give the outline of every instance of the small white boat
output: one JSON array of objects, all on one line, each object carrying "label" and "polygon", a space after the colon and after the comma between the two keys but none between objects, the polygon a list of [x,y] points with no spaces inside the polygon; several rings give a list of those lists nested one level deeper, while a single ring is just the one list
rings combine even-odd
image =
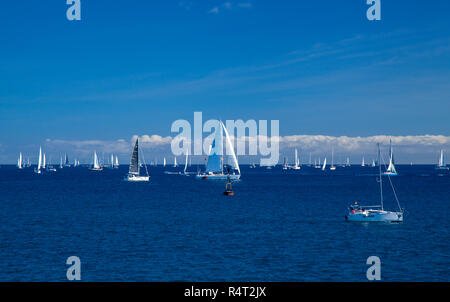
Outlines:
[{"label": "small white boat", "polygon": [[399,175],[398,174],[395,167],[394,160],[393,149],[392,145],[392,141],[390,139],[390,150],[389,161],[389,165],[387,169],[383,174],[384,175],[395,176]]},{"label": "small white boat", "polygon": [[436,169],[441,170],[449,170],[449,166],[448,168],[446,164],[445,165],[444,150],[441,149],[440,154],[440,156],[438,164],[436,167]]},{"label": "small white boat", "polygon": [[[206,169],[204,173],[199,172],[196,176],[196,179],[221,180],[229,179],[234,180],[240,179],[240,170],[236,155],[227,130],[221,121],[219,121],[219,129],[216,129],[215,137],[210,148]],[[225,140],[228,147],[227,150],[231,151],[231,154],[228,161],[231,162],[231,169],[229,168],[227,173],[224,173],[223,131],[225,134]],[[232,174],[231,170],[233,170]]]},{"label": "small white boat", "polygon": [[88,170],[93,171],[102,171],[103,169],[103,168],[99,163],[98,157],[96,151],[94,151],[94,156],[93,167]]},{"label": "small white boat", "polygon": [[[404,216],[403,211],[398,200],[397,195],[391,181],[390,182],[399,210],[400,211],[388,211],[384,210],[383,189],[383,183],[382,178],[381,165],[379,165],[379,179],[378,181],[380,185],[380,205],[370,206],[360,206],[357,202],[349,207],[349,213],[345,217],[347,221],[356,222],[402,222]],[[380,157],[379,144],[378,147],[378,161],[380,164]]]},{"label": "small white boat", "polygon": [[138,139],[136,139],[135,145],[133,150],[132,155],[130,162],[129,171],[124,180],[126,181],[139,182],[148,182],[150,178],[149,174],[148,173],[147,166],[144,161],[144,166],[146,171],[146,175],[140,175],[140,168]]},{"label": "small white boat", "polygon": [[362,162],[361,166],[364,167],[365,167],[365,160],[363,156],[362,161]]}]

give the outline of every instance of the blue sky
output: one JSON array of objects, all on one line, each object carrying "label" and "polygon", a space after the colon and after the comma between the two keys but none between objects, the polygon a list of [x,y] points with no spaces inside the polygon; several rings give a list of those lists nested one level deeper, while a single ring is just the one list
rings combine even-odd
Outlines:
[{"label": "blue sky", "polygon": [[170,136],[170,124],[178,118],[192,120],[194,111],[203,111],[204,118],[239,119],[280,119],[280,135],[286,136],[299,134],[336,136],[409,135],[450,135],[450,25],[448,1],[382,1],[382,21],[371,22],[366,19],[366,0],[344,1],[220,1],[210,0],[198,1],[82,0],[82,21],[67,21],[65,0],[47,1],[10,1],[3,3],[0,14],[0,161],[14,161],[18,150],[32,149],[47,140],[81,141],[130,139],[134,134]]}]

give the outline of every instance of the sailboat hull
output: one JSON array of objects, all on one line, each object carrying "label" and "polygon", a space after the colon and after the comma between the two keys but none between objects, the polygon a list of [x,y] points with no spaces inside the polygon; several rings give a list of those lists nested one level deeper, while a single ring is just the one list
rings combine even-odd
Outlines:
[{"label": "sailboat hull", "polygon": [[104,169],[102,168],[90,168],[89,171],[101,171]]},{"label": "sailboat hull", "polygon": [[384,172],[383,175],[396,176],[399,174],[396,172]]},{"label": "sailboat hull", "polygon": [[240,179],[240,174],[229,174],[231,175],[225,174],[197,174],[196,177],[196,179],[200,179],[217,180],[227,180],[228,178],[232,180],[236,180]]},{"label": "sailboat hull", "polygon": [[150,178],[150,176],[145,176],[131,175],[127,175],[124,179],[125,181],[136,182],[148,182]]},{"label": "sailboat hull", "polygon": [[369,210],[361,212],[359,211],[354,213],[350,212],[346,217],[346,220],[352,222],[403,222],[403,212],[394,212],[379,210]]}]

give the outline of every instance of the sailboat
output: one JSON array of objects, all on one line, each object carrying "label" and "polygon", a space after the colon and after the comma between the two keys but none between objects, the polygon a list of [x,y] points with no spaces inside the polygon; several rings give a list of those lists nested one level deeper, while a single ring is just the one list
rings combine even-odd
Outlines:
[{"label": "sailboat", "polygon": [[166,165],[166,159],[164,156],[163,163],[163,167],[167,166]]},{"label": "sailboat", "polygon": [[63,160],[61,156],[60,160],[60,164],[59,168],[62,169],[63,169]]},{"label": "sailboat", "polygon": [[20,152],[18,160],[17,167],[19,169],[23,169],[23,165],[22,160],[23,162],[22,157],[22,153]]},{"label": "sailboat", "polygon": [[372,167],[376,167],[376,165],[375,160],[372,160],[372,164],[371,165]]},{"label": "sailboat", "polygon": [[115,157],[115,161],[114,168],[118,169],[119,167],[119,162],[117,154]]},{"label": "sailboat", "polygon": [[389,165],[386,171],[386,172],[382,173],[385,175],[395,176],[398,175],[398,174],[395,167],[394,160],[393,150],[392,146],[392,142],[390,139],[390,146],[389,161]]},{"label": "sailboat", "polygon": [[146,171],[146,175],[144,176],[140,175],[139,154],[138,138],[137,137],[135,144],[132,154],[130,162],[129,171],[124,180],[126,181],[141,182],[148,182],[150,177],[148,173],[147,166],[144,161],[144,166]]},{"label": "sailboat", "polygon": [[284,159],[283,168],[281,169],[286,170],[288,169],[288,167],[287,160],[285,156]]},{"label": "sailboat", "polygon": [[346,163],[345,165],[348,167],[352,166],[350,164],[349,156],[348,158],[347,156]]},{"label": "sailboat", "polygon": [[[199,172],[196,176],[197,179],[225,179],[229,178],[234,180],[240,178],[240,170],[236,155],[227,130],[221,121],[219,123],[219,129],[216,130],[215,137],[210,148],[205,174]],[[230,168],[227,169],[229,173],[225,174],[224,171],[223,132],[225,133],[225,137],[226,143],[228,147],[227,149],[232,154],[228,157],[231,157],[231,166],[233,170],[232,175],[230,172]],[[239,172],[236,175],[235,171]]]},{"label": "sailboat", "polygon": [[336,166],[334,166],[334,148],[332,148],[332,159],[330,169],[331,170],[333,171],[336,170]]},{"label": "sailboat", "polygon": [[365,167],[365,160],[363,155],[362,162],[361,166],[364,167]]},{"label": "sailboat", "polygon": [[326,157],[325,157],[322,168],[322,171],[325,171],[326,169],[327,160]]},{"label": "sailboat", "polygon": [[436,165],[436,169],[443,170],[449,170],[449,166],[448,168],[446,164],[445,165],[444,150],[441,149],[439,161],[437,167]]},{"label": "sailboat", "polygon": [[93,167],[88,170],[93,171],[102,171],[103,169],[103,168],[99,163],[99,161],[96,151],[94,151],[94,156]]},{"label": "sailboat", "polygon": [[183,172],[180,172],[180,175],[187,176],[189,176],[189,172],[188,174],[187,170],[189,163],[189,147],[188,149],[187,147],[186,152],[185,164]]},{"label": "sailboat", "polygon": [[69,164],[69,159],[67,155],[67,153],[65,153],[64,166],[67,167],[71,167],[70,162]]},{"label": "sailboat", "polygon": [[295,149],[295,161],[294,166],[291,166],[291,169],[298,170],[302,169],[301,168],[299,164],[298,153],[297,149]]},{"label": "sailboat", "polygon": [[42,165],[42,149],[40,146],[39,153],[38,165],[37,167],[34,171],[35,173],[40,174],[43,172],[41,171]]},{"label": "sailboat", "polygon": [[381,168],[380,159],[380,154],[379,143],[378,146],[378,151],[379,173],[379,179],[377,179],[380,185],[380,205],[370,206],[360,206],[357,202],[349,207],[349,213],[345,217],[347,221],[360,222],[403,222],[403,210],[401,207],[394,188],[389,176],[388,176],[399,210],[398,212],[392,211],[388,211],[384,210],[383,189],[383,185]]},{"label": "sailboat", "polygon": [[173,167],[176,168],[178,166],[177,163],[176,157],[174,157],[174,163]]}]

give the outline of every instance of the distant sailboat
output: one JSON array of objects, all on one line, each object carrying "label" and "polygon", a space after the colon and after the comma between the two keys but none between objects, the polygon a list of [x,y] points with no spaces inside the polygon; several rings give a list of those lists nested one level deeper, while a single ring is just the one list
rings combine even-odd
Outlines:
[{"label": "distant sailboat", "polygon": [[34,171],[35,173],[40,174],[43,172],[41,171],[42,165],[42,149],[40,146],[39,153],[38,165],[37,167]]},{"label": "distant sailboat", "polygon": [[295,159],[294,159],[295,161],[294,166],[291,167],[291,169],[298,170],[302,169],[301,168],[299,162],[298,156],[298,152],[296,148],[295,150]]},{"label": "distant sailboat", "polygon": [[99,163],[99,161],[96,151],[94,151],[94,154],[93,167],[88,170],[93,171],[102,171],[103,169],[103,168]]},{"label": "distant sailboat", "polygon": [[336,170],[336,166],[334,166],[334,148],[332,148],[332,159],[330,169],[331,170],[333,171]]},{"label": "distant sailboat", "polygon": [[346,162],[346,166],[349,167],[351,166],[350,163],[349,157],[347,157]]},{"label": "distant sailboat", "polygon": [[[205,173],[198,173],[195,178],[202,179],[240,179],[240,170],[236,155],[227,130],[221,121],[219,123],[219,129],[216,129],[215,137],[210,148],[210,152],[208,158],[206,169]],[[224,172],[224,163],[223,132],[225,133],[225,140],[228,147],[227,149],[232,154],[228,157],[231,159],[231,165],[233,172],[231,175],[229,167],[227,175]],[[235,171],[239,172],[236,175]]]},{"label": "distant sailboat", "polygon": [[61,156],[60,160],[60,164],[59,168],[62,169],[63,169],[63,160]]},{"label": "distant sailboat", "polygon": [[389,161],[389,165],[386,171],[386,172],[382,173],[385,175],[395,176],[398,175],[398,174],[395,167],[394,160],[393,149],[392,145],[392,141],[390,139],[390,146]]},{"label": "distant sailboat", "polygon": [[46,156],[44,152],[43,157],[43,159],[42,168],[45,169],[47,168],[46,161]]},{"label": "distant sailboat", "polygon": [[174,163],[173,167],[175,168],[178,167],[176,157],[174,157]]},{"label": "distant sailboat", "polygon": [[326,157],[325,157],[322,168],[322,171],[325,171],[326,169],[327,160]]},{"label": "distant sailboat", "polygon": [[345,217],[347,221],[358,222],[403,222],[403,211],[401,207],[394,188],[391,181],[390,182],[399,210],[398,212],[388,211],[384,210],[383,189],[383,185],[381,168],[380,159],[381,158],[380,154],[379,143],[378,145],[378,152],[379,174],[379,179],[377,179],[380,185],[380,205],[372,206],[361,206],[357,204],[357,202],[349,207],[349,213]]},{"label": "distant sailboat", "polygon": [[371,164],[372,167],[376,167],[376,165],[375,160],[372,160],[372,166]]},{"label": "distant sailboat", "polygon": [[365,160],[363,156],[362,161],[362,162],[361,166],[364,167],[365,167]]},{"label": "distant sailboat", "polygon": [[67,155],[67,153],[65,153],[64,164],[65,167],[71,167],[70,162],[69,164],[69,159]]},{"label": "distant sailboat", "polygon": [[125,178],[126,181],[141,182],[148,182],[150,177],[148,173],[147,166],[144,161],[144,166],[146,171],[146,175],[144,176],[140,175],[139,147],[138,143],[138,139],[136,139],[135,145],[133,150],[132,155],[130,162],[129,171]]},{"label": "distant sailboat", "polygon": [[443,170],[449,170],[449,166],[448,168],[445,162],[444,154],[444,150],[441,149],[440,154],[439,161],[437,166],[436,169]]},{"label": "distant sailboat", "polygon": [[17,167],[19,169],[23,169],[22,157],[22,153],[20,152],[18,160]]},{"label": "distant sailboat", "polygon": [[166,159],[164,156],[163,163],[163,167],[167,166],[166,165]]},{"label": "distant sailboat", "polygon": [[283,168],[281,169],[286,170],[288,169],[288,167],[287,160],[285,156],[284,159]]},{"label": "distant sailboat", "polygon": [[116,154],[115,159],[114,169],[115,167],[116,169],[119,168],[120,165],[119,164],[118,156]]}]

